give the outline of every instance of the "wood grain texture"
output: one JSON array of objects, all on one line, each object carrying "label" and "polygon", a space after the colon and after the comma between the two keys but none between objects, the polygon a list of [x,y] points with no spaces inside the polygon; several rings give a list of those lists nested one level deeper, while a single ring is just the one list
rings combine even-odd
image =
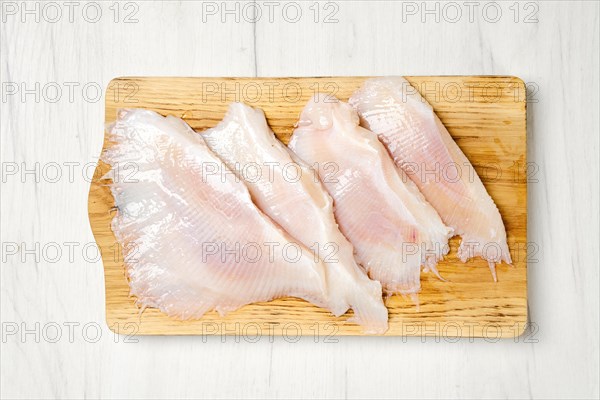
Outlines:
[{"label": "wood grain texture", "polygon": [[[439,266],[444,282],[430,274],[422,273],[422,288],[419,309],[407,297],[393,296],[387,299],[390,328],[385,335],[434,335],[480,337],[516,337],[524,330],[527,318],[527,210],[526,155],[526,109],[524,84],[519,78],[498,76],[473,76],[469,77],[406,77],[427,99],[474,166],[503,216],[514,266],[498,266],[498,283],[493,282],[486,263],[478,258],[463,265],[456,256],[459,238],[451,240],[451,252]],[[349,314],[335,318],[327,311],[301,300],[290,298],[248,305],[222,318],[214,311],[195,321],[175,321],[154,308],[141,313],[130,296],[120,249],[110,227],[114,210],[112,196],[106,182],[100,179],[110,168],[100,162],[91,186],[89,198],[89,215],[92,228],[103,257],[106,287],[106,311],[108,325],[116,332],[144,334],[213,334],[336,335],[362,335],[361,327],[347,321]],[[301,109],[312,94],[318,91],[332,93],[345,102],[366,78],[359,77],[324,77],[320,78],[116,78],[108,84],[106,95],[106,122],[114,121],[117,109],[138,107],[181,117],[197,131],[215,126],[222,119],[230,101],[242,101],[264,110],[270,125],[280,140],[287,143]]]},{"label": "wood grain texture", "polygon": [[[103,260],[94,256],[95,244],[88,218],[89,170],[83,179],[80,166],[72,182],[64,177],[58,184],[17,175],[0,182],[1,241],[27,245],[71,242],[90,243],[90,257],[77,250],[71,261],[65,246],[60,263],[18,254],[3,260],[0,270],[0,311],[3,328],[15,323],[21,329],[55,322],[63,326],[61,341],[53,343],[29,333],[24,339],[18,333],[0,341],[0,398],[5,399],[283,399],[596,399],[600,397],[599,366],[599,243],[600,45],[600,4],[588,1],[539,1],[538,23],[522,21],[532,10],[528,2],[520,3],[519,23],[514,22],[513,2],[497,2],[504,9],[501,20],[492,24],[482,18],[482,2],[471,22],[467,7],[462,6],[462,19],[455,23],[415,14],[402,23],[403,1],[339,1],[338,23],[314,23],[307,1],[302,21],[290,24],[278,15],[272,24],[264,11],[261,21],[236,23],[231,16],[224,23],[218,14],[202,23],[202,1],[139,1],[138,23],[114,23],[114,2],[97,2],[103,9],[102,20],[93,24],[81,18],[82,2],[76,9],[75,21],[70,23],[66,6],[58,23],[36,22],[34,16],[9,15],[0,25],[0,75],[2,82],[26,82],[27,89],[52,82],[98,83],[103,89],[116,76],[303,76],[358,75],[516,75],[526,80],[529,91],[527,107],[527,160],[540,168],[528,184],[528,241],[539,247],[528,263],[528,317],[534,327],[516,341],[401,337],[337,337],[333,343],[304,336],[297,342],[276,336],[255,342],[232,336],[140,336],[126,342],[127,336],[113,335],[106,326]],[[103,144],[104,102],[84,102],[79,89],[72,103],[65,86],[59,103],[8,95],[0,104],[0,159],[32,170],[36,162],[76,162],[81,166],[96,161]],[[81,329],[87,323],[101,327],[103,337],[97,342],[83,339]],[[70,342],[66,322],[79,322],[74,339]]]}]

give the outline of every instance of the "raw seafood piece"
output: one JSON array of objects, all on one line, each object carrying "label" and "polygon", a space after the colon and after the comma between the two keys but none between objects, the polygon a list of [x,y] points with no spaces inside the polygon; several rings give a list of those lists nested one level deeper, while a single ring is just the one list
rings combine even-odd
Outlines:
[{"label": "raw seafood piece", "polygon": [[454,141],[429,104],[403,77],[370,78],[354,93],[349,102],[358,111],[362,125],[377,134],[399,167],[405,170],[426,198],[438,212],[445,224],[453,228],[462,239],[458,252],[459,257],[464,263],[471,257],[480,256],[487,260],[494,279],[496,280],[495,264],[502,262],[512,263],[507,243],[506,231],[498,209],[467,158]]},{"label": "raw seafood piece", "polygon": [[277,139],[269,127],[263,111],[240,103],[232,103],[224,119],[214,128],[201,133],[208,145],[239,178],[244,180],[256,205],[296,239],[312,250],[326,265],[330,308],[334,315],[343,315],[351,306],[354,311],[354,320],[365,328],[368,333],[384,333],[387,329],[387,310],[383,303],[380,282],[370,280],[365,273],[355,262],[352,246],[340,232],[334,217],[332,199],[327,193],[313,170],[302,162],[281,142]]},{"label": "raw seafood piece", "polygon": [[442,222],[436,212],[425,200],[416,187],[394,164],[376,135],[358,125],[358,117],[351,105],[319,93],[305,107],[290,142],[289,146],[299,157],[317,168],[321,179],[334,201],[335,216],[342,232],[354,246],[358,260],[368,272],[370,277],[379,281],[387,293],[415,294],[419,291],[421,265],[436,271],[436,263],[448,250],[447,242],[452,233]]},{"label": "raw seafood piece", "polygon": [[117,240],[124,246],[126,270],[132,294],[140,306],[158,308],[170,316],[182,319],[199,318],[213,308],[222,314],[250,303],[288,296],[303,298],[321,306],[327,306],[326,279],[323,263],[315,262],[311,251],[294,243],[297,251],[283,252],[282,247],[292,244],[292,239],[256,208],[247,190],[212,152],[199,135],[180,119],[171,116],[164,118],[151,110],[119,110],[117,122],[108,127],[110,146],[101,159],[112,166],[110,185],[118,211],[111,224]]}]

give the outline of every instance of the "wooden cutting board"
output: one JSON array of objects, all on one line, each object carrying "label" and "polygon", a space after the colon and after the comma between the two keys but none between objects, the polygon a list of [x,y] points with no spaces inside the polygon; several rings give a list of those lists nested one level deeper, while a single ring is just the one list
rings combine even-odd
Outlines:
[{"label": "wooden cutting board", "polygon": [[[384,300],[389,312],[389,329],[386,335],[468,337],[515,337],[524,331],[527,320],[527,178],[536,172],[526,165],[526,89],[520,78],[500,76],[468,76],[454,77],[406,77],[431,104],[453,137],[472,163],[501,212],[507,231],[509,245],[514,266],[498,265],[498,283],[493,281],[486,262],[478,258],[463,265],[457,258],[458,238],[451,239],[451,252],[439,266],[440,273],[447,281],[441,281],[430,273],[422,273],[422,289],[418,309],[409,298],[393,296]],[[200,320],[182,322],[169,318],[156,309],[147,309],[141,313],[129,295],[121,249],[109,227],[115,211],[112,196],[105,180],[99,179],[109,170],[108,166],[99,162],[89,194],[89,215],[91,226],[103,257],[106,289],[106,318],[110,329],[123,334],[206,334],[242,335],[252,338],[283,334],[291,341],[301,335],[318,336],[325,339],[334,335],[362,335],[361,327],[347,321],[350,313],[336,318],[326,311],[299,299],[289,298],[246,306],[223,317],[212,311]],[[221,120],[230,102],[241,101],[264,110],[271,128],[282,141],[287,143],[300,112],[308,99],[316,92],[331,93],[345,102],[366,77],[321,77],[317,78],[117,78],[109,83],[106,93],[106,122],[114,121],[117,108],[143,108],[181,117],[197,131],[213,127]]]}]

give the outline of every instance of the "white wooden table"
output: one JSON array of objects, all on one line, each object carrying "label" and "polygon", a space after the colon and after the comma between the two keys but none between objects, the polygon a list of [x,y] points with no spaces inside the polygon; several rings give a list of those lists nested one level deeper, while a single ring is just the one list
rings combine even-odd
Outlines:
[{"label": "white wooden table", "polygon": [[[599,8],[597,2],[481,3],[469,7],[462,3],[380,2],[278,3],[228,3],[226,13],[221,2],[180,1],[84,2],[29,3],[2,1],[0,34],[2,202],[1,337],[1,398],[233,398],[285,397],[364,398],[587,398],[599,396],[599,190],[598,186],[599,116]],[[403,338],[339,338],[331,343],[309,337],[298,340],[264,337],[253,343],[238,337],[116,337],[105,326],[103,273],[88,223],[87,202],[89,179],[103,142],[104,87],[115,76],[267,76],[398,75],[480,74],[517,75],[530,84],[528,158],[537,168],[529,187],[529,240],[539,249],[529,267],[529,311],[535,329],[519,339],[498,341]]]}]

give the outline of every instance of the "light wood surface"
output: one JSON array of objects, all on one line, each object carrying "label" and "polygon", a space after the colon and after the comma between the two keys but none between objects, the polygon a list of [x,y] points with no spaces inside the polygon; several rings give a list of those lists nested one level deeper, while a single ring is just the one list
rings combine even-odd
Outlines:
[{"label": "light wood surface", "polygon": [[[4,167],[16,163],[20,172],[0,182],[0,234],[3,243],[12,242],[30,251],[36,245],[61,244],[63,257],[58,261],[21,253],[3,258],[0,270],[0,312],[4,334],[15,324],[19,331],[0,340],[0,399],[283,399],[498,399],[599,399],[600,303],[599,201],[600,88],[600,3],[587,1],[496,2],[503,10],[500,22],[490,22],[496,7],[466,6],[459,2],[463,17],[456,22],[423,13],[427,9],[452,17],[453,7],[417,2],[417,14],[403,17],[408,1],[338,1],[337,23],[321,23],[332,10],[321,7],[319,23],[314,21],[313,2],[298,2],[303,8],[302,20],[294,24],[282,19],[282,1],[271,23],[264,1],[262,17],[257,23],[218,14],[203,20],[204,1],[138,1],[137,23],[122,22],[133,10],[120,1],[119,23],[115,23],[115,2],[97,2],[102,8],[102,19],[94,24],[81,16],[94,16],[94,6],[82,13],[83,2],[74,7],[74,22],[69,21],[68,7],[62,2],[62,19],[55,23],[20,13],[6,16],[0,25],[0,74],[2,82],[14,82],[28,90],[56,81],[63,88],[61,100],[49,102],[21,91],[0,101],[0,156]],[[304,336],[297,343],[280,336],[253,341],[233,336],[115,336],[106,325],[104,262],[95,254],[96,244],[88,219],[88,196],[93,166],[103,145],[104,95],[96,102],[83,99],[82,86],[92,82],[104,89],[117,76],[279,76],[400,75],[516,75],[527,82],[527,160],[539,168],[528,184],[528,241],[538,246],[527,264],[528,318],[533,328],[516,340],[455,339],[339,336],[333,341]],[[52,163],[77,163],[71,180],[66,165],[59,183],[21,172]],[[53,321],[63,328],[59,342],[47,340],[40,331],[45,325],[53,338]],[[63,243],[78,242],[72,258]],[[77,82],[72,99],[64,82]],[[524,20],[538,8],[536,23]],[[71,338],[66,323],[78,323]],[[37,8],[12,1],[20,10]],[[38,334],[25,333],[40,323]],[[95,326],[101,333],[100,340],[87,340],[96,336]],[[97,98],[91,86],[88,97]],[[47,7],[51,18],[56,7]]]},{"label": "light wood surface", "polygon": [[[451,240],[451,252],[438,267],[446,282],[441,281],[431,274],[422,273],[422,289],[418,309],[409,298],[394,295],[384,301],[389,310],[389,329],[387,335],[421,335],[515,337],[523,331],[527,320],[526,257],[527,186],[526,181],[526,115],[525,88],[520,79],[512,77],[408,77],[409,81],[426,97],[474,166],[500,210],[505,223],[514,266],[498,266],[498,283],[493,282],[486,263],[478,258],[463,265],[456,256],[459,238]],[[214,311],[195,321],[177,321],[154,309],[147,309],[141,313],[130,296],[120,249],[110,227],[113,212],[113,199],[105,180],[99,180],[110,168],[101,162],[91,186],[89,201],[90,222],[103,257],[106,285],[106,309],[108,326],[117,332],[145,334],[234,334],[315,335],[362,335],[361,327],[346,321],[349,314],[336,318],[325,310],[298,299],[288,298],[246,306],[222,318]],[[242,101],[263,109],[274,132],[284,143],[288,141],[300,111],[314,91],[330,92],[345,101],[366,78],[354,77],[325,77],[319,78],[119,78],[108,83],[106,99],[106,122],[114,121],[116,109],[138,107],[181,117],[197,131],[215,126],[222,118],[230,101]]]}]

